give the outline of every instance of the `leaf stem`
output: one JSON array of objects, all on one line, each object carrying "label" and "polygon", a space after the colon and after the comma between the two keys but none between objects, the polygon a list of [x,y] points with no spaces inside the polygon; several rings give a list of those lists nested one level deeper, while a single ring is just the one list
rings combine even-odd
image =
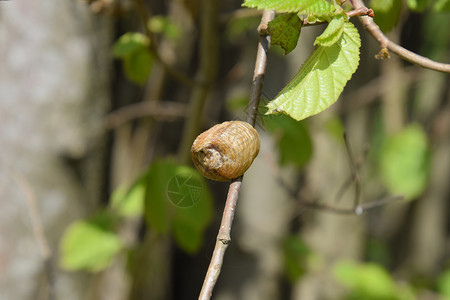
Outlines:
[{"label": "leaf stem", "polygon": [[[238,198],[238,194],[242,183],[242,176],[232,181],[230,185],[219,231],[217,236],[215,248],[204,281],[199,297],[200,300],[205,300],[210,299],[222,267],[224,255],[227,248],[231,241],[230,233],[233,219]],[[275,11],[264,11],[258,31],[260,35],[260,41],[259,41],[250,98],[249,102],[248,117],[247,122],[254,126],[256,118],[267,61],[267,52],[270,46],[270,36],[267,35],[267,23],[274,19]]]},{"label": "leaf stem", "polygon": [[[450,73],[450,64],[447,64],[434,61],[428,58],[424,57],[406,49],[391,41],[385,36],[378,26],[371,17],[365,16],[359,16],[358,18],[362,24],[365,29],[378,41],[382,48],[380,53],[377,57],[381,58],[388,57],[386,48],[396,54],[403,59],[409,62],[425,68],[446,73]],[[355,10],[363,9],[367,9],[367,8],[362,0],[350,0],[351,4]]]}]

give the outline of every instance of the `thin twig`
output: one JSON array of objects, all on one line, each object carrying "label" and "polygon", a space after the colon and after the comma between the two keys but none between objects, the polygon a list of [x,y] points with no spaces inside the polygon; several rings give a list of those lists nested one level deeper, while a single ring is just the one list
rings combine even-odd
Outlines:
[{"label": "thin twig", "polygon": [[260,25],[258,27],[258,31],[260,35],[260,40],[258,44],[257,55],[254,72],[249,103],[248,107],[247,116],[247,122],[253,126],[255,125],[256,117],[258,112],[258,108],[261,96],[262,86],[264,78],[267,62],[267,52],[270,46],[270,37],[267,33],[267,24],[273,19],[275,15],[275,11],[264,11]]},{"label": "thin twig", "polygon": [[110,129],[120,126],[122,124],[138,118],[146,117],[150,117],[154,119],[161,120],[171,120],[175,119],[180,118],[186,115],[187,109],[186,105],[183,103],[165,101],[163,102],[153,102],[144,101],[128,105],[124,107],[120,108],[113,112],[108,115],[106,121],[106,127]]},{"label": "thin twig", "polygon": [[242,176],[230,183],[230,185],[224,210],[220,227],[218,234],[214,251],[208,269],[199,298],[201,300],[210,299],[216,282],[220,273],[223,262],[223,258],[226,250],[231,241],[230,233],[232,224],[234,217],[236,205],[238,199],[238,195],[242,181]]},{"label": "thin twig", "polygon": [[[382,48],[379,55],[376,56],[380,58],[388,57],[387,49],[398,55],[398,56],[407,61],[422,67],[446,73],[450,73],[450,64],[441,63],[422,56],[408,50],[389,40],[383,33],[380,29],[378,25],[374,22],[372,18],[367,16],[358,16],[359,19],[363,26],[378,42]],[[350,0],[351,4],[355,10],[367,8],[362,0]]]},{"label": "thin twig", "polygon": [[[339,114],[346,114],[352,112],[357,109],[364,107],[373,103],[380,100],[380,96],[387,92],[394,87],[390,86],[388,83],[388,79],[382,76],[379,76],[369,82],[358,88],[358,89],[343,96],[343,100],[342,105],[338,109]],[[399,76],[402,77],[401,86],[396,85],[395,88],[400,88],[406,85],[413,84],[417,82],[421,79],[420,70],[412,66],[411,67],[407,67],[402,70]]]},{"label": "thin twig", "polygon": [[[233,181],[230,185],[221,223],[217,238],[215,247],[199,297],[200,300],[205,300],[210,299],[222,267],[224,254],[231,241],[230,235],[232,223],[234,217],[237,200],[242,181],[242,176]],[[258,31],[260,35],[253,79],[249,104],[248,119],[247,121],[254,126],[263,83],[264,76],[267,60],[267,52],[270,45],[270,37],[266,33],[267,23],[273,19],[275,15],[275,11],[264,11]]]},{"label": "thin twig", "polygon": [[297,195],[297,192],[290,187],[282,180],[280,176],[275,176],[279,184],[291,198],[297,200],[298,205],[303,208],[303,207],[320,210],[337,214],[349,215],[352,214],[360,215],[367,211],[387,204],[394,201],[403,200],[404,196],[402,195],[388,196],[369,202],[363,204],[359,204],[351,208],[339,208],[325,204],[299,199]]},{"label": "thin twig", "polygon": [[349,161],[352,177],[353,182],[355,185],[355,189],[354,206],[355,208],[359,206],[360,196],[360,177],[356,163],[355,164],[353,153],[346,133],[344,131],[344,139]]},{"label": "thin twig", "polygon": [[30,186],[25,178],[19,174],[13,172],[12,177],[13,179],[23,192],[25,196],[27,206],[33,234],[36,241],[38,245],[38,248],[42,257],[44,265],[43,266],[47,278],[48,290],[48,295],[47,299],[51,300],[54,299],[54,273],[51,258],[52,253],[51,252],[49,244],[44,231],[41,218],[36,205],[36,199],[34,194]]},{"label": "thin twig", "polygon": [[[347,12],[346,13],[347,17],[350,18],[360,16],[368,16],[373,17],[374,13],[373,10],[366,7],[361,8],[357,9]],[[302,27],[319,25],[328,24],[328,22],[326,21],[317,21],[310,23],[306,17],[304,20],[303,18]]]}]

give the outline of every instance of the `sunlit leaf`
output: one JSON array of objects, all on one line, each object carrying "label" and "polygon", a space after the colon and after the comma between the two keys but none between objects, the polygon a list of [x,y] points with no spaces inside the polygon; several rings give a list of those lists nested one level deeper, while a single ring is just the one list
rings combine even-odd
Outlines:
[{"label": "sunlit leaf", "polygon": [[148,49],[149,41],[147,37],[139,33],[126,33],[113,45],[113,54],[114,56],[123,60],[125,73],[128,78],[135,83],[142,84],[146,81],[149,75],[153,61],[153,58]]},{"label": "sunlit leaf", "polygon": [[438,278],[437,283],[438,292],[447,299],[450,299],[450,270],[447,270],[441,274],[440,275]]},{"label": "sunlit leaf", "polygon": [[434,4],[433,9],[436,12],[450,12],[450,0],[436,0]]},{"label": "sunlit leaf", "polygon": [[395,283],[388,272],[379,265],[370,263],[364,264],[359,264],[349,261],[341,261],[335,265],[333,269],[334,276],[345,286],[350,289],[355,299],[358,299],[357,295],[361,299],[398,299]]},{"label": "sunlit leaf", "polygon": [[173,40],[177,40],[180,36],[180,30],[170,19],[166,17],[161,15],[156,15],[158,16],[153,16],[148,22],[148,29],[153,32],[162,34],[167,37]]},{"label": "sunlit leaf", "polygon": [[407,0],[407,2],[408,8],[412,10],[417,12],[421,12],[425,10],[427,6],[428,2],[428,0]]},{"label": "sunlit leaf", "polygon": [[126,57],[148,46],[149,44],[149,39],[144,35],[140,33],[128,32],[121,36],[115,43],[113,47],[113,55],[118,58]]},{"label": "sunlit leaf", "polygon": [[335,10],[334,6],[325,0],[244,0],[243,6],[252,8],[265,9],[272,9],[278,12],[296,12],[302,14],[306,14],[327,15],[331,13]]},{"label": "sunlit leaf", "polygon": [[141,216],[144,211],[144,201],[146,185],[146,182],[144,178],[139,178],[129,189],[123,186],[115,189],[111,197],[111,206],[118,215],[126,217]]},{"label": "sunlit leaf", "polygon": [[383,32],[387,32],[391,31],[398,22],[402,8],[402,4],[401,0],[371,0],[371,7],[374,11],[375,15],[374,20]]},{"label": "sunlit leaf", "polygon": [[114,256],[122,249],[122,245],[116,233],[112,231],[112,220],[110,216],[105,213],[101,213],[88,220],[82,220],[74,222],[66,231],[62,239],[60,246],[60,263],[63,268],[67,270],[77,270],[98,271],[108,267]]},{"label": "sunlit leaf", "polygon": [[145,200],[145,214],[148,224],[160,232],[173,234],[178,245],[187,252],[195,252],[201,244],[203,233],[211,220],[213,211],[211,195],[205,181],[194,168],[178,165],[170,160],[164,160],[152,164],[146,176],[147,184],[147,188]]},{"label": "sunlit leaf", "polygon": [[279,15],[273,20],[268,24],[268,29],[271,36],[271,45],[278,45],[284,50],[284,54],[288,54],[296,47],[301,30],[302,23],[297,14],[293,13],[283,14]]},{"label": "sunlit leaf", "polygon": [[381,172],[384,182],[391,193],[404,195],[406,199],[412,199],[420,195],[425,190],[428,179],[430,163],[430,156],[428,148],[428,144],[426,134],[419,125],[410,125],[401,132],[387,139],[382,149],[381,156]]},{"label": "sunlit leaf", "polygon": [[339,40],[342,35],[344,31],[344,24],[347,17],[342,14],[336,15],[338,16],[333,17],[324,31],[321,35],[317,37],[314,43],[314,45],[316,45],[328,47],[334,44]]},{"label": "sunlit leaf", "polygon": [[356,28],[349,22],[345,22],[344,27],[344,31],[340,39],[334,44],[328,47],[318,46],[306,61],[292,81],[282,90],[276,98],[268,104],[268,114],[285,113],[298,121],[319,113],[327,108],[337,100],[345,85],[355,71],[359,63],[359,49],[361,44],[359,34]]}]

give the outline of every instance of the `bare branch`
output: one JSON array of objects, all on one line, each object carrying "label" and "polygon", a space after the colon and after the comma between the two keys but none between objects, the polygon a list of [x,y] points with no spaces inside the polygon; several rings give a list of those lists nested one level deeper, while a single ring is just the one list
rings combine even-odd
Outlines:
[{"label": "bare branch", "polygon": [[[450,64],[440,63],[419,55],[406,49],[391,41],[386,37],[380,29],[378,25],[374,22],[372,18],[367,16],[358,16],[359,19],[363,25],[366,30],[378,41],[382,48],[380,53],[376,58],[386,58],[389,56],[386,50],[389,50],[396,54],[403,59],[409,62],[417,65],[422,67],[446,73],[450,73]],[[362,9],[368,9],[365,5],[362,0],[350,0],[351,4],[355,10]]]},{"label": "bare branch", "polygon": [[232,223],[234,217],[236,205],[238,199],[238,195],[242,181],[242,176],[230,183],[229,190],[224,210],[220,227],[216,241],[215,247],[202,288],[199,296],[199,300],[203,300],[210,299],[222,267],[224,254],[231,241],[230,235]]},{"label": "bare branch", "polygon": [[[232,223],[234,217],[237,200],[242,181],[242,176],[233,181],[230,185],[229,190],[215,247],[199,297],[199,299],[204,300],[210,299],[222,267],[224,254],[231,240],[230,235]],[[249,103],[248,116],[247,122],[254,126],[261,93],[267,60],[267,52],[270,46],[270,36],[268,36],[266,31],[267,27],[267,23],[271,21],[275,15],[275,11],[264,11],[258,31],[260,35],[260,41],[258,45],[257,55]]]},{"label": "bare branch", "polygon": [[164,101],[166,102],[151,102],[145,101],[134,104],[128,105],[117,110],[111,113],[107,116],[106,125],[107,128],[114,128],[119,126],[124,123],[128,122],[136,118],[149,117],[160,120],[171,120],[175,119],[180,118],[186,115],[187,111],[187,107],[184,103],[172,102]]},{"label": "bare branch", "polygon": [[352,208],[340,208],[317,202],[309,201],[301,199],[297,196],[297,192],[290,187],[278,176],[276,176],[277,180],[280,185],[291,198],[296,200],[299,207],[304,208],[316,209],[337,214],[350,215],[360,215],[369,210],[383,206],[394,201],[403,200],[404,196],[402,195],[388,196],[369,202],[357,205]]}]

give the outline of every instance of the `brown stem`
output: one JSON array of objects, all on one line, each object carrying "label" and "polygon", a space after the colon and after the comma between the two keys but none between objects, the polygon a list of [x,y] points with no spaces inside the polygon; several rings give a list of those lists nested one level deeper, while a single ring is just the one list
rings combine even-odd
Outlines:
[{"label": "brown stem", "polygon": [[270,37],[267,33],[267,24],[273,19],[275,15],[275,11],[265,11],[262,17],[261,22],[258,28],[258,31],[260,35],[260,40],[258,44],[257,55],[254,72],[249,103],[248,110],[247,118],[247,122],[254,126],[258,110],[261,94],[263,81],[267,63],[267,52],[270,46]]},{"label": "brown stem", "polygon": [[[419,55],[404,48],[389,40],[383,33],[380,29],[378,25],[374,22],[372,18],[367,16],[358,16],[359,19],[363,26],[378,42],[382,48],[380,57],[387,57],[386,48],[396,54],[403,59],[409,62],[417,65],[422,67],[446,73],[450,73],[450,64],[440,63]],[[367,8],[362,0],[350,0],[351,4],[355,10]]]},{"label": "brown stem", "polygon": [[[212,292],[219,276],[223,262],[224,255],[227,248],[231,241],[230,235],[232,223],[234,217],[237,200],[242,181],[242,176],[233,181],[230,185],[228,194],[223,214],[220,228],[218,233],[215,247],[199,297],[200,300],[206,300],[211,298]],[[264,11],[260,25],[258,28],[260,35],[253,79],[249,103],[248,122],[254,126],[261,93],[264,76],[267,60],[267,52],[270,45],[270,37],[266,33],[267,23],[274,19],[275,11]]]},{"label": "brown stem", "polygon": [[224,210],[220,227],[217,238],[215,247],[202,288],[199,296],[199,300],[203,300],[210,299],[216,282],[220,273],[223,262],[223,258],[226,250],[231,241],[230,233],[235,211],[238,195],[242,181],[242,177],[239,177],[230,184],[229,190]]},{"label": "brown stem", "polygon": [[119,126],[125,123],[138,118],[149,117],[160,120],[171,120],[181,118],[185,116],[187,110],[185,104],[176,102],[170,102],[166,101],[157,103],[157,102],[142,101],[137,103],[128,105],[124,107],[118,109],[114,111],[107,116],[106,123],[106,128],[111,129]]},{"label": "brown stem", "polygon": [[366,7],[360,7],[360,8],[350,11],[346,13],[349,18],[359,16],[366,16],[373,17],[374,15],[374,14],[373,10]]}]

